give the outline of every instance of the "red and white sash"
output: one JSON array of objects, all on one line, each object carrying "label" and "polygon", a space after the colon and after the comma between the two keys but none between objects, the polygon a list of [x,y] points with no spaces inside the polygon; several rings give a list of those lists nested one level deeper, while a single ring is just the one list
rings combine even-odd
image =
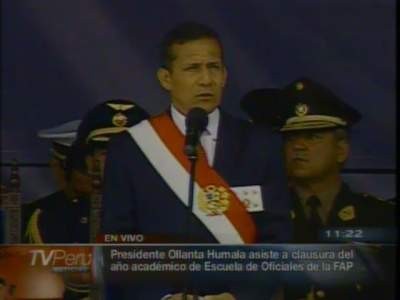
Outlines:
[{"label": "red and white sash", "polygon": [[[193,212],[198,218],[208,229],[221,244],[233,244],[254,243],[256,239],[256,227],[252,218],[236,195],[230,188],[228,184],[213,168],[209,166],[204,152],[200,151],[196,169],[196,178],[194,186],[194,198]],[[184,144],[184,137],[167,114],[163,114],[147,121],[143,121],[139,124],[130,128],[128,131],[146,156],[149,161],[180,200],[187,206],[188,196],[188,191],[190,163],[183,152]],[[215,189],[224,190],[224,196],[228,192],[229,204],[223,213],[213,214],[204,210],[204,206],[198,201],[202,198],[204,203],[204,191]]]}]

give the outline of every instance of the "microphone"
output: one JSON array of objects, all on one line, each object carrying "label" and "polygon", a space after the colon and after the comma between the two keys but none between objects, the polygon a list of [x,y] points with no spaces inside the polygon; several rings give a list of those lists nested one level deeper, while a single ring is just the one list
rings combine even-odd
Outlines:
[{"label": "microphone", "polygon": [[195,160],[197,157],[197,147],[201,133],[206,129],[208,122],[208,116],[207,112],[203,109],[198,107],[193,107],[188,113],[186,117],[186,134],[185,139],[184,152],[190,160]]}]

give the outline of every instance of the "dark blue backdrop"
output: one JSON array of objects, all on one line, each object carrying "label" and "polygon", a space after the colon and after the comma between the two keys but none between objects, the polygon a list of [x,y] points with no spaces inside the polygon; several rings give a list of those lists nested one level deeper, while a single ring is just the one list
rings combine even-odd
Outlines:
[{"label": "dark blue backdrop", "polygon": [[[158,61],[157,45],[165,32],[179,21],[193,20],[205,23],[215,28],[220,34],[224,43],[229,76],[223,107],[235,115],[243,117],[239,109],[239,100],[244,93],[255,88],[280,86],[300,76],[309,76],[327,85],[362,112],[364,119],[354,130],[353,149],[348,168],[395,169],[395,0],[310,0],[306,1],[286,0],[256,1],[208,0],[196,1],[174,0],[157,1],[33,0],[18,1],[2,0],[2,61],[1,160],[4,164],[14,157],[23,162],[48,162],[48,143],[37,138],[37,131],[67,121],[81,118],[85,111],[95,104],[111,98],[132,98],[152,114],[162,111],[169,101],[155,78]],[[26,168],[22,171],[25,197],[27,202],[53,189],[50,174],[44,169]],[[375,183],[382,196],[394,196],[394,175],[369,176],[361,180],[366,188]]]}]

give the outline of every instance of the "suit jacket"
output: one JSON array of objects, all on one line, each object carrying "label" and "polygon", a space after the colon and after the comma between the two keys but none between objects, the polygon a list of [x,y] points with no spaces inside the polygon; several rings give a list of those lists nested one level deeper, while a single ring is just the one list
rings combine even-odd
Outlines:
[{"label": "suit jacket", "polygon": [[[134,232],[149,235],[163,236],[166,241],[182,241],[182,237],[186,237],[188,210],[179,200],[153,167],[128,133],[124,133],[113,138],[109,145],[105,171],[103,202],[102,231],[108,233]],[[279,137],[268,133],[263,129],[254,127],[249,123],[235,118],[225,113],[221,114],[214,164],[214,169],[232,186],[262,185],[263,198],[265,211],[252,214],[260,232],[259,241],[265,241],[274,242],[288,239],[287,229],[279,226],[287,221],[285,217],[289,208],[288,197],[285,191],[285,179],[283,175],[283,168],[280,163],[279,142]],[[193,214],[189,214],[192,242],[203,243],[216,243],[217,241],[197,218]]]},{"label": "suit jacket", "polygon": [[[192,236],[191,242],[202,243],[217,243],[217,241],[204,225],[186,208],[160,176],[144,155],[129,133],[125,132],[113,138],[109,143],[105,171],[103,201],[102,232],[107,233],[135,232],[147,235],[162,235],[166,242],[187,242],[184,237]],[[221,111],[214,163],[214,169],[232,186],[262,185],[264,211],[251,213],[258,229],[259,235],[259,241],[268,242],[284,241],[290,239],[290,224],[288,218],[289,205],[285,185],[284,170],[281,163],[280,144],[279,136],[269,133],[263,128],[256,127],[248,122],[236,119]],[[271,290],[266,284],[261,287],[252,286],[248,288],[242,288],[243,283],[239,283],[235,286],[216,286],[207,282],[205,285],[200,284],[197,289],[202,294],[214,294],[231,290],[238,299],[266,299]],[[159,299],[168,292],[172,293],[182,291],[182,286],[168,291],[160,287],[160,292],[155,288],[144,289],[143,294],[136,288],[135,299]],[[128,291],[127,299],[132,296],[132,291]],[[187,217],[191,225],[188,233]],[[120,293],[117,297],[125,298]]]}]

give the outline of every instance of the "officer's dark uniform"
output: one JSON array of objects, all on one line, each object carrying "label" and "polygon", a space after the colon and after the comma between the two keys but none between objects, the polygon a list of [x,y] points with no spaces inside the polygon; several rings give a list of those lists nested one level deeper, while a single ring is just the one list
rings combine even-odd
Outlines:
[{"label": "officer's dark uniform", "polygon": [[23,213],[27,215],[28,221],[26,225],[26,230],[24,234],[24,242],[31,243],[88,243],[89,221],[89,198],[80,198],[69,199],[63,189],[24,206]]},{"label": "officer's dark uniform", "polygon": [[[63,189],[24,206],[23,215],[24,241],[30,243],[88,243],[90,234],[91,196],[76,197],[71,199]],[[67,156],[65,165],[68,172],[72,170],[79,170],[86,172],[85,156],[92,154],[98,148],[104,149],[108,142],[110,137],[123,131],[148,117],[146,112],[132,101],[124,100],[110,100],[96,106],[86,114],[79,126],[76,140],[67,153],[61,153],[60,158]],[[66,291],[63,299],[75,300],[86,298],[89,294],[89,286],[84,284],[77,284],[73,282],[66,282]],[[68,148],[56,148],[59,152]]]},{"label": "officer's dark uniform", "polygon": [[[276,89],[263,89],[250,92],[242,99],[241,106],[248,113],[255,123],[259,123],[278,129],[282,132],[305,130],[347,128],[351,126],[362,117],[355,109],[343,102],[329,90],[321,85],[308,79],[299,79],[280,90]],[[353,234],[363,235],[365,230],[372,229],[395,230],[395,208],[392,204],[367,194],[354,193],[347,184],[342,183],[341,188],[334,200],[326,222],[318,227],[310,219],[312,214],[306,214],[304,207],[298,195],[292,190],[292,198],[293,208],[289,214],[293,222],[293,243],[301,243],[338,242],[342,237],[351,240]],[[387,277],[387,284],[380,282],[369,283],[368,286],[352,282],[345,286],[330,288],[320,285],[310,279],[308,283],[296,288],[289,286],[285,289],[285,299],[393,299],[394,270],[393,263],[395,249],[384,248],[376,251],[376,256]],[[371,242],[380,242],[372,237]]]},{"label": "officer's dark uniform", "polygon": [[[69,199],[65,191],[61,190],[50,195],[38,200],[24,206],[23,210],[24,230],[24,241],[31,243],[89,243],[90,205],[90,200],[85,197],[75,198]],[[141,107],[129,100],[110,100],[97,105],[86,114],[79,126],[76,140],[71,148],[56,148],[64,156],[62,152],[68,149],[66,168],[70,170],[75,169],[85,171],[85,156],[90,155],[90,151],[98,147],[104,147],[111,136],[121,132],[148,117],[148,115]]]},{"label": "officer's dark uniform", "polygon": [[[363,193],[354,193],[347,184],[342,183],[342,188],[336,197],[332,208],[329,214],[325,227],[330,229],[337,228],[383,228],[392,228],[396,225],[394,206],[386,201],[377,198],[371,195]],[[291,212],[291,219],[293,220],[294,238],[293,242],[300,243],[308,242],[313,243],[322,242],[323,240],[333,242],[327,237],[322,237],[318,240],[312,240],[309,234],[309,229],[307,225],[307,218],[300,200],[296,194],[292,191],[292,195],[294,199],[293,204],[293,209]],[[335,234],[332,232],[326,232],[322,231],[320,235]]]}]

